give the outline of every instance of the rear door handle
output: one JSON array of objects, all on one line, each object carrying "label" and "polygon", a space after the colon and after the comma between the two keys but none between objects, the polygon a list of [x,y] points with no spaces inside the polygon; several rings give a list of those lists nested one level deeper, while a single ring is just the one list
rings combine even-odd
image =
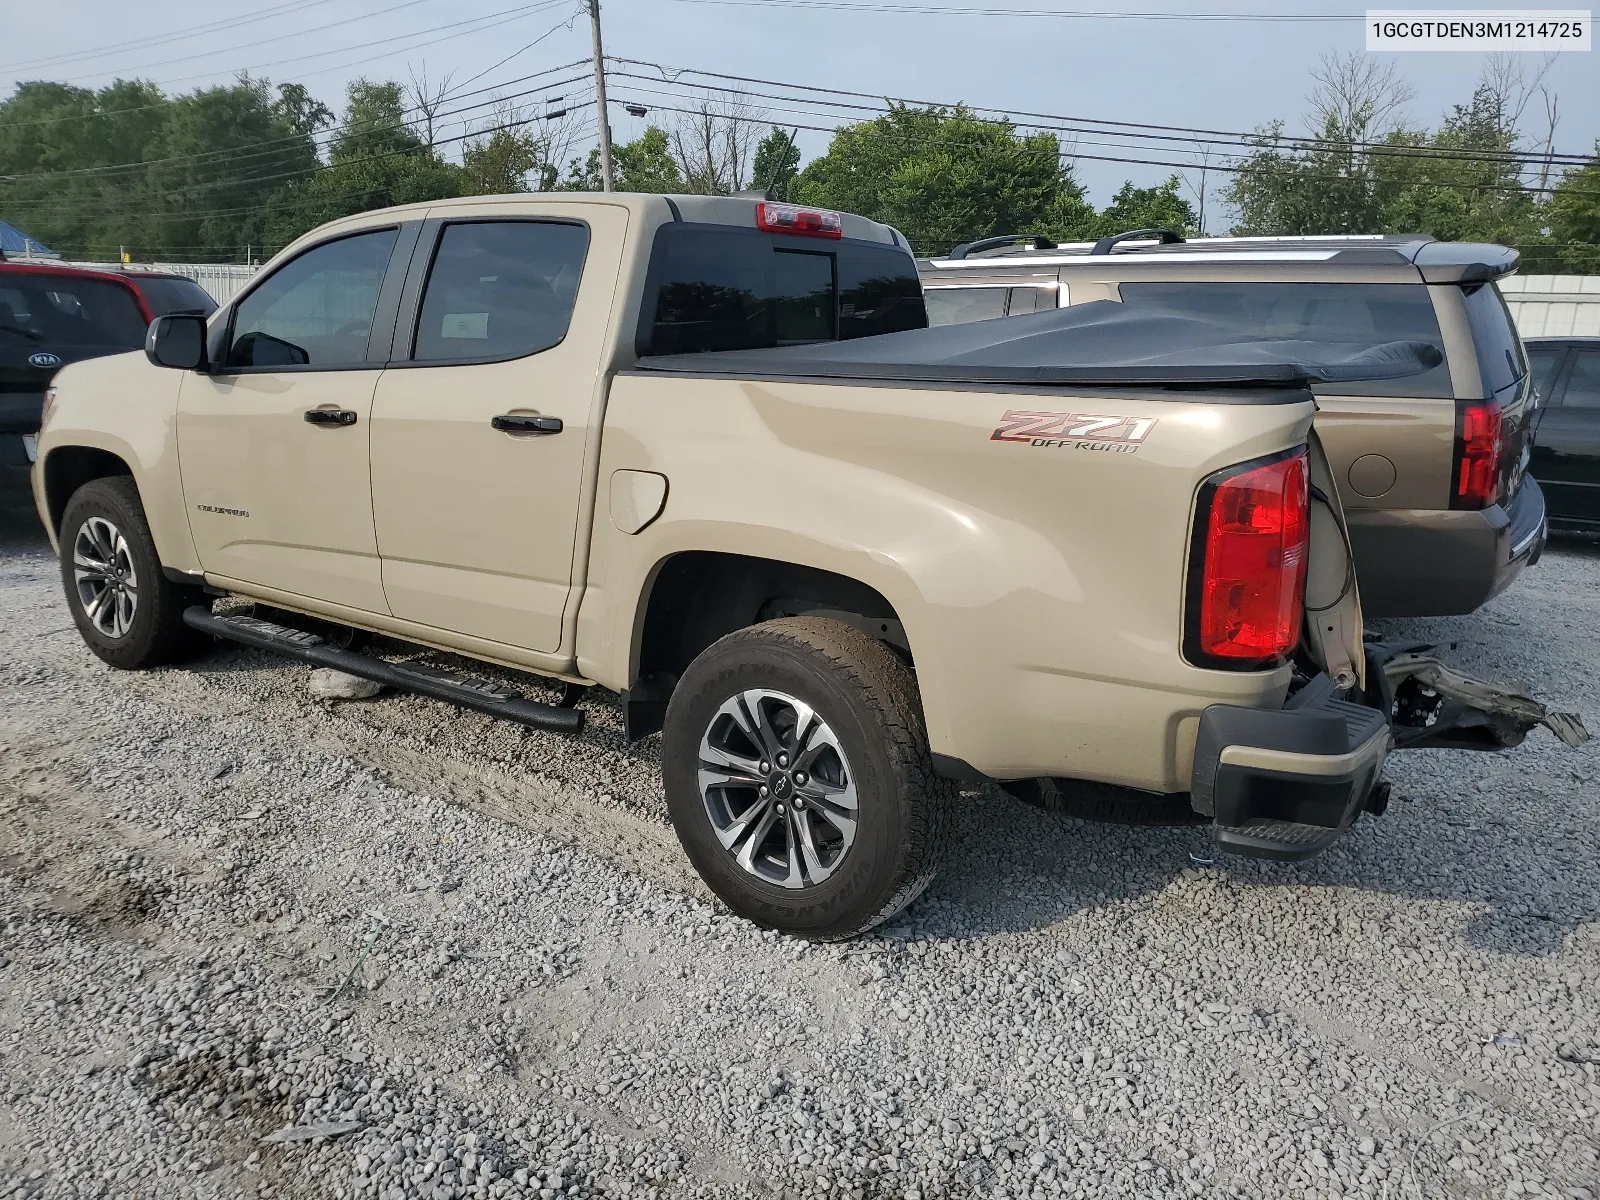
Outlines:
[{"label": "rear door handle", "polygon": [[492,418],[491,425],[494,429],[515,434],[555,434],[564,430],[561,418],[520,414],[504,414]]},{"label": "rear door handle", "polygon": [[356,412],[348,410],[318,408],[305,411],[304,418],[306,422],[316,425],[343,427],[353,426],[357,422],[358,416]]}]

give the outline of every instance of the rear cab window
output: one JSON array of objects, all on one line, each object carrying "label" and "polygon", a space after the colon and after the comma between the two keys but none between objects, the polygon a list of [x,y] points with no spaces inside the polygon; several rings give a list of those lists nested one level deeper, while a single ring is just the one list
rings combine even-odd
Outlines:
[{"label": "rear cab window", "polygon": [[[1196,318],[1214,317],[1260,329],[1263,340],[1311,339],[1349,344],[1354,350],[1399,340],[1429,343],[1444,353],[1443,340],[1431,297],[1426,284],[1148,282],[1122,282],[1119,291],[1123,303],[1157,306]],[[1316,385],[1315,392],[1327,394],[1449,398],[1454,394],[1447,362],[1418,374],[1397,379]]]},{"label": "rear cab window", "polygon": [[730,226],[673,221],[658,230],[652,251],[637,345],[639,355],[751,349],[856,338],[928,326],[928,316],[914,261],[908,252],[882,244],[847,238],[835,240],[781,235]]}]

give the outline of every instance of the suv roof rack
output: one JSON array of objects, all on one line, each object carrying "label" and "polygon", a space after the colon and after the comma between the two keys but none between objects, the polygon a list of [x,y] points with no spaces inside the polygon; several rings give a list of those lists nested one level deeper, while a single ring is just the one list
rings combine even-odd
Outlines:
[{"label": "suv roof rack", "polygon": [[1186,239],[1176,231],[1165,228],[1152,228],[1128,231],[1098,239],[1089,251],[1090,256],[1110,254],[1115,246],[1125,241],[1138,240],[1145,241],[1154,240],[1163,245],[1184,243]]},{"label": "suv roof rack", "polygon": [[1057,248],[1057,243],[1042,235],[1011,234],[995,236],[957,245],[945,256],[950,259],[964,259],[970,256],[987,250],[1024,242],[1030,243],[1030,248],[1037,250],[1049,250]]}]

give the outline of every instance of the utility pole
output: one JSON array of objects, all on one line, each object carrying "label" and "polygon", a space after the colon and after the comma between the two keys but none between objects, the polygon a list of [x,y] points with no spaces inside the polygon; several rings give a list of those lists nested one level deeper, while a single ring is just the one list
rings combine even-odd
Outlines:
[{"label": "utility pole", "polygon": [[603,190],[608,193],[614,190],[611,134],[606,91],[600,17],[599,0],[588,0],[589,13],[591,18],[600,158]]}]

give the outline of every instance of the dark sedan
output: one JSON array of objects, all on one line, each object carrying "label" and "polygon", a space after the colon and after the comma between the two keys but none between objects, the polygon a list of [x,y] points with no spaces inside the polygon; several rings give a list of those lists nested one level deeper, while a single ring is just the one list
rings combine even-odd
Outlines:
[{"label": "dark sedan", "polygon": [[1531,471],[1544,490],[1550,526],[1568,531],[1600,534],[1600,337],[1537,337],[1524,340],[1535,385],[1544,402],[1535,419]]}]

